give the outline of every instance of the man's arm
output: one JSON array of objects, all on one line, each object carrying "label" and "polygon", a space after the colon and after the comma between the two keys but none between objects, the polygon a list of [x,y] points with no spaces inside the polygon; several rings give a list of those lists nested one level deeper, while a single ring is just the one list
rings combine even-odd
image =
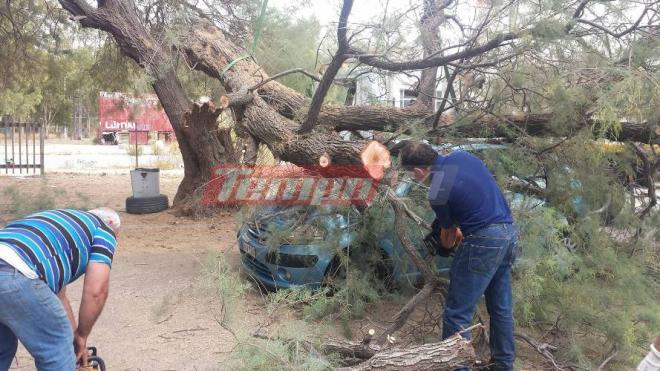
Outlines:
[{"label": "man's arm", "polygon": [[72,326],[73,331],[75,331],[77,327],[75,317],[69,300],[66,294],[66,287],[64,287],[57,295],[63,306],[66,312],[70,322]]},{"label": "man's arm", "polygon": [[100,315],[102,311],[108,295],[109,287],[109,282],[110,266],[104,263],[90,262],[86,270],[81,303],[80,305],[78,325],[74,337],[74,342],[77,360],[80,360],[82,365],[87,365],[87,355],[86,342],[95,322]]}]

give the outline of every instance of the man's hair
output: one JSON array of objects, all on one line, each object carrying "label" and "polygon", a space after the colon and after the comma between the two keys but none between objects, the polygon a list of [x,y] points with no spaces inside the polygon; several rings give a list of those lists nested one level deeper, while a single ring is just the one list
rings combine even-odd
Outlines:
[{"label": "man's hair", "polygon": [[438,155],[438,153],[428,144],[420,142],[408,142],[400,149],[400,162],[403,167],[427,167],[433,165]]},{"label": "man's hair", "polygon": [[116,233],[119,229],[121,225],[121,221],[119,216],[117,212],[112,209],[105,207],[100,207],[87,211],[92,214],[98,217],[109,227]]}]

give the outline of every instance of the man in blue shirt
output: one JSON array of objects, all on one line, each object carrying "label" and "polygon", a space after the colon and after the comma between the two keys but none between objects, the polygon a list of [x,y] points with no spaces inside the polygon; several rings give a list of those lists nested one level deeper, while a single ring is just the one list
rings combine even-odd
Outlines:
[{"label": "man in blue shirt", "polygon": [[468,338],[470,333],[460,332],[470,326],[477,303],[484,294],[490,318],[490,330],[491,370],[512,370],[515,357],[512,308],[511,267],[516,257],[517,231],[508,205],[494,178],[483,162],[472,154],[462,151],[453,152],[445,156],[439,155],[430,145],[422,143],[407,143],[400,151],[401,166],[414,171],[416,180],[430,182],[429,201],[436,215],[432,232],[437,236],[445,253],[454,255],[450,272],[450,284],[443,314],[443,339],[458,333]]},{"label": "man in blue shirt", "polygon": [[[87,211],[63,209],[42,211],[9,223],[0,231],[0,370],[8,370],[16,352],[19,339],[31,354],[39,371],[73,371],[76,367],[76,361],[86,366],[87,351],[86,342],[94,324],[102,310],[108,294],[109,274],[116,246],[116,234],[120,225],[119,215],[111,209],[100,208]],[[66,293],[66,285],[85,274],[82,296],[77,324]]]}]

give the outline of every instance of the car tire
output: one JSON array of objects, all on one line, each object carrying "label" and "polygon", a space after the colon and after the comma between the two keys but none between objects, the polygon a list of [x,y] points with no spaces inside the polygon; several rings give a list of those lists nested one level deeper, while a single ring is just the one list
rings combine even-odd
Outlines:
[{"label": "car tire", "polygon": [[126,200],[126,212],[132,214],[143,214],[154,213],[159,212],[165,210],[169,207],[168,198],[167,196],[162,194],[154,197],[142,197],[138,198],[134,197],[128,197]]}]

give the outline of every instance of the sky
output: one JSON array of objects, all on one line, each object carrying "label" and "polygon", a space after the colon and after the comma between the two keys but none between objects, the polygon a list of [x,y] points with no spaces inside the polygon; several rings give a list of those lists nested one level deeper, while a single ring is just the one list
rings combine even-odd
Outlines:
[{"label": "sky", "polygon": [[[309,0],[303,1],[281,0],[269,0],[269,6],[273,6],[281,9],[288,9],[293,6],[290,4],[303,3],[301,7],[296,7],[299,16],[307,16],[312,15],[316,16],[322,26],[334,28],[339,17],[339,13],[342,5],[342,0]],[[365,22],[372,19],[376,16],[382,16],[386,3],[389,9],[398,9],[409,8],[413,4],[417,5],[420,1],[412,0],[356,0],[353,5],[349,20],[350,23],[358,23]]]},{"label": "sky", "polygon": [[[412,40],[418,36],[418,23],[420,16],[422,0],[354,0],[351,12],[349,16],[349,28],[354,30],[359,29],[361,24],[370,23],[378,23],[387,8],[388,15],[407,11],[405,20],[399,28],[404,37],[409,36],[408,41]],[[327,32],[335,33],[341,7],[343,0],[268,0],[268,5],[288,12],[293,17],[304,17],[315,16],[322,26],[321,35]],[[450,10],[455,13],[464,21],[472,20],[478,8],[483,8],[483,4],[477,5],[484,2],[481,0],[462,0],[458,8]]]}]

